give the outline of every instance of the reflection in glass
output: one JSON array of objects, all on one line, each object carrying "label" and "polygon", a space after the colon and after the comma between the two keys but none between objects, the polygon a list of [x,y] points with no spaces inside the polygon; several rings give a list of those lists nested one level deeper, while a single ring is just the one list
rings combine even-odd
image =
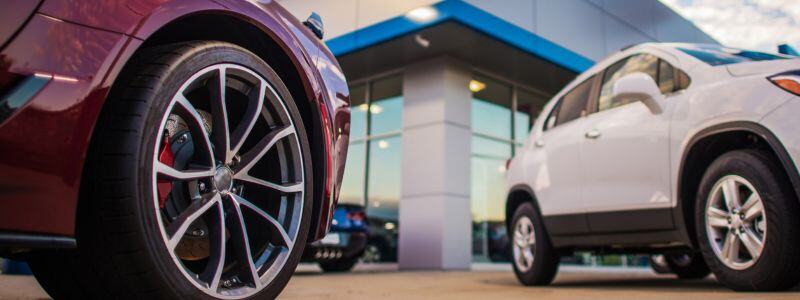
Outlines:
[{"label": "reflection in glass", "polygon": [[398,216],[398,208],[400,197],[401,159],[401,136],[393,136],[395,137],[371,140],[369,144],[369,167],[367,213],[369,216],[396,221]]},{"label": "reflection in glass", "polygon": [[402,77],[398,75],[374,81],[371,86],[369,114],[370,122],[370,126],[369,135],[375,135],[396,132],[400,131],[402,127],[402,108],[403,104],[402,97]]},{"label": "reflection in glass", "polygon": [[506,160],[511,157],[511,144],[473,136],[472,140],[473,152],[471,163],[471,202],[473,225],[473,253],[477,259],[484,259],[493,254],[490,248],[498,244],[492,241],[493,237],[502,238],[502,236],[492,235],[494,225],[502,224],[505,218],[504,211],[505,186]]},{"label": "reflection in glass", "polygon": [[366,137],[366,128],[367,118],[366,112],[368,108],[366,102],[366,88],[364,84],[350,88],[351,112],[350,135],[350,140],[360,139]]},{"label": "reflection in glass", "polygon": [[358,141],[356,142],[351,142],[348,149],[348,155],[346,161],[345,169],[339,198],[339,203],[365,205],[364,200],[365,169],[366,147],[364,141]]},{"label": "reflection in glass", "polygon": [[472,123],[471,126],[473,132],[492,136],[505,139],[511,139],[511,105],[512,101],[511,94],[511,87],[489,78],[478,75],[476,75],[474,80],[485,84],[485,88],[473,93],[471,112]]},{"label": "reflection in glass", "polygon": [[549,97],[540,96],[522,89],[517,89],[517,105],[514,117],[514,141],[519,144],[524,143],[527,138],[533,124],[545,105]]}]

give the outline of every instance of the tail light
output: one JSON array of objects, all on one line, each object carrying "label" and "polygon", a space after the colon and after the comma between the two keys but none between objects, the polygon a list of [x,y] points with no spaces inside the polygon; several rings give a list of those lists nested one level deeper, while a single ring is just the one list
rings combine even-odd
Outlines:
[{"label": "tail light", "polygon": [[364,212],[362,211],[355,211],[351,212],[348,212],[347,214],[347,218],[352,221],[361,221],[365,220],[366,216]]},{"label": "tail light", "polygon": [[794,72],[789,72],[775,75],[768,78],[772,83],[786,91],[796,95],[800,96],[800,71],[792,71]]}]

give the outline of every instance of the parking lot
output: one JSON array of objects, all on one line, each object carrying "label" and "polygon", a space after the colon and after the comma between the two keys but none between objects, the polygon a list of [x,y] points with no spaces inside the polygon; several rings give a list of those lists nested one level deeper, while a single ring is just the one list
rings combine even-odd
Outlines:
[{"label": "parking lot", "polygon": [[[355,272],[339,274],[323,274],[313,265],[301,265],[297,273],[281,296],[282,299],[487,299],[519,299],[543,296],[553,299],[667,299],[800,299],[800,289],[782,293],[738,293],[730,291],[710,277],[700,281],[679,281],[670,276],[654,274],[647,269],[637,269],[602,268],[597,269],[563,267],[552,286],[531,288],[519,286],[507,265],[475,265],[472,271],[450,272],[396,272],[396,265],[380,265],[358,266]],[[0,275],[0,299],[47,299],[46,295],[32,277]]]}]

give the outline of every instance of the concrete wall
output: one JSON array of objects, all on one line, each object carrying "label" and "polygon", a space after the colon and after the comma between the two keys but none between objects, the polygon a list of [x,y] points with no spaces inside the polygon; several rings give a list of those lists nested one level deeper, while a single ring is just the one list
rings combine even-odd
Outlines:
[{"label": "concrete wall", "polygon": [[[656,0],[466,0],[464,1],[504,19],[518,26],[554,42],[593,60],[598,60],[625,46],[648,41],[679,42],[716,43],[713,39],[676,13]],[[413,0],[393,1],[371,0],[277,0],[300,19],[304,19],[314,10],[323,17],[326,31],[326,39],[331,39],[400,15],[414,8],[440,2],[435,0]]]}]

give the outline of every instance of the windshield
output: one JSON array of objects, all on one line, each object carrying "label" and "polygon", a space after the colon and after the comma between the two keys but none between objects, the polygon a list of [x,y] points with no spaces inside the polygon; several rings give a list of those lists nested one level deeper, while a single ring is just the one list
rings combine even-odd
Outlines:
[{"label": "windshield", "polygon": [[714,66],[732,64],[744,62],[786,59],[791,57],[754,51],[731,48],[716,46],[711,46],[701,45],[703,46],[682,47],[678,47],[679,50],[700,60],[710,65]]}]

